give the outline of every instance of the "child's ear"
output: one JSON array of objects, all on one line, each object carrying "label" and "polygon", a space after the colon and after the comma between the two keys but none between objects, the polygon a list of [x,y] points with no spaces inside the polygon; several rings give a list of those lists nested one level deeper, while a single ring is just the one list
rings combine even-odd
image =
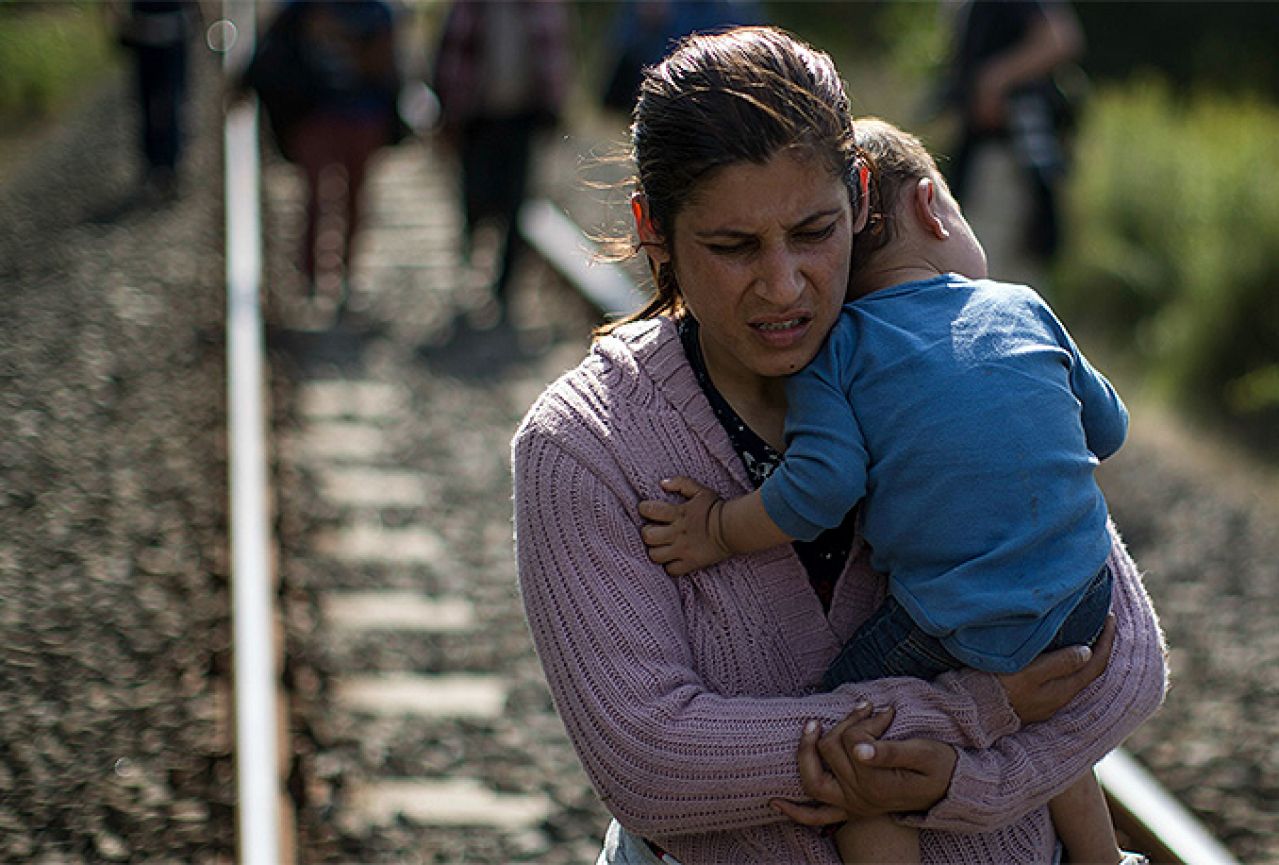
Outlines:
[{"label": "child's ear", "polygon": [[654,223],[652,219],[647,196],[642,193],[636,192],[631,197],[630,204],[641,246],[654,264],[667,263],[671,257],[666,247],[664,238]]},{"label": "child's ear", "polygon": [[940,211],[942,203],[939,189],[935,180],[931,178],[925,177],[918,180],[913,194],[913,204],[916,217],[921,225],[938,240],[946,240],[951,236]]}]

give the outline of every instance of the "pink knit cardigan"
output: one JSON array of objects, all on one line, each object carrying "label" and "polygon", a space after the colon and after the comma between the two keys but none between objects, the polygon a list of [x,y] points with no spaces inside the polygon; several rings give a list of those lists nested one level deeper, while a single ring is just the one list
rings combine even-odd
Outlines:
[{"label": "pink knit cardigan", "polygon": [[584,362],[551,385],[531,409],[513,440],[516,553],[528,623],[560,716],[594,787],[616,820],[635,834],[654,840],[684,863],[839,863],[832,842],[782,818],[766,804],[773,797],[802,798],[794,754],[803,723],[815,717],[829,728],[850,712],[859,696],[897,710],[889,738],[930,737],[957,745],[959,757],[948,795],[919,819],[924,862],[1042,862],[1050,860],[1056,839],[1044,804],[1131,733],[1162,702],[1166,676],[1162,635],[1135,566],[1117,536],[1110,562],[1116,574],[1117,638],[1108,671],[1049,722],[1022,727],[993,676],[969,670],[944,675],[932,683],[902,678],[845,686],[830,694],[815,692],[823,670],[854,627],[882,601],[885,583],[854,554],[826,615],[789,546],[731,559],[703,572],[674,580],[646,558],[636,503],[661,496],[659,480],[683,473],[731,496],[749,489],[741,463],[694,378],[670,319],[631,324],[598,341]]}]

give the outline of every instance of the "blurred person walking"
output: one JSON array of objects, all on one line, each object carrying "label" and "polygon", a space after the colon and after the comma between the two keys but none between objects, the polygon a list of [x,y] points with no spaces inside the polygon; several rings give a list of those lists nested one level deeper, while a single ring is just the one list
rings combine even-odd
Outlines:
[{"label": "blurred person walking", "polygon": [[470,266],[477,226],[486,221],[495,220],[503,231],[490,288],[500,318],[506,318],[511,279],[523,246],[518,229],[518,213],[527,195],[537,133],[557,125],[569,84],[571,63],[567,7],[559,0],[459,0],[450,7],[441,32],[433,64],[433,84],[440,101],[443,142],[458,156],[461,173],[460,196],[463,215],[462,259]]},{"label": "blurred person walking", "polygon": [[186,0],[119,0],[107,6],[119,43],[131,52],[139,107],[139,148],[144,164],[142,184],[144,194],[162,200],[171,200],[178,192],[178,171],[182,153],[184,126],[183,112],[188,83],[189,41],[199,24],[200,6]]},{"label": "blurred person walking", "polygon": [[382,0],[290,0],[271,24],[245,74],[244,84],[259,92],[281,154],[301,168],[306,178],[307,200],[299,265],[305,278],[308,296],[335,300],[340,312],[349,298],[349,281],[362,212],[363,194],[369,162],[377,150],[398,140],[403,132],[396,107],[401,81],[395,54],[395,19],[390,5]]},{"label": "blurred person walking", "polygon": [[680,38],[695,32],[712,32],[733,26],[758,24],[765,20],[759,0],[623,0],[614,15],[609,42],[609,54],[616,58],[603,90],[602,103],[604,108],[631,114],[645,67],[660,62]]},{"label": "blurred person walking", "polygon": [[946,168],[947,179],[956,197],[962,204],[970,191],[973,164],[979,150],[990,143],[1006,144],[1030,185],[1033,208],[1024,241],[1026,251],[1039,259],[1052,257],[1059,245],[1059,190],[1068,168],[1061,132],[1070,107],[1053,74],[1082,55],[1085,35],[1073,10],[1066,0],[966,0],[956,13],[955,46],[942,100],[959,114],[959,135]]}]

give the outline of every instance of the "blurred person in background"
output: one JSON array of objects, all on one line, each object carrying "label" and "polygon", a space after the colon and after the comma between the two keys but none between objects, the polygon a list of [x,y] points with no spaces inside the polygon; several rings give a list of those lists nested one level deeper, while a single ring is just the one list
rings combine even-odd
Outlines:
[{"label": "blurred person in background", "polygon": [[243,83],[259,93],[281,154],[301,167],[306,179],[307,201],[299,265],[305,278],[308,296],[335,301],[341,311],[349,297],[349,280],[363,205],[362,199],[368,165],[377,150],[398,140],[403,132],[396,105],[401,83],[395,52],[395,19],[390,5],[382,0],[293,0],[284,6],[271,24],[245,74]]},{"label": "blurred person in background", "polygon": [[499,320],[505,318],[511,279],[523,246],[518,229],[518,214],[527,194],[537,132],[553,128],[558,122],[570,81],[571,63],[567,7],[559,0],[505,0],[501,2],[460,1],[448,8],[433,63],[433,85],[440,101],[442,139],[460,161],[463,223],[462,258],[470,266],[477,226],[488,220],[496,220],[502,232],[490,287]]},{"label": "blurred person in background", "polygon": [[615,58],[602,95],[604,108],[631,114],[645,67],[660,62],[678,39],[694,32],[711,32],[737,25],[750,25],[764,22],[764,14],[757,0],[624,0],[615,14],[609,40],[609,55]]},{"label": "blurred person in background", "polygon": [[1073,10],[1065,0],[966,0],[956,13],[955,45],[944,88],[943,101],[958,114],[960,131],[946,168],[947,179],[957,199],[963,204],[971,190],[972,169],[978,150],[991,143],[1007,144],[1030,187],[1033,207],[1024,241],[1026,252],[1041,259],[1053,256],[1059,244],[1059,190],[1068,168],[1061,132],[1070,107],[1053,74],[1082,56],[1085,35]]},{"label": "blurred person in background", "polygon": [[106,7],[120,44],[132,53],[139,108],[139,142],[141,155],[145,164],[142,182],[144,194],[163,200],[171,200],[178,192],[178,171],[182,153],[184,126],[183,112],[188,82],[189,43],[200,22],[201,5],[183,0],[117,0]]}]

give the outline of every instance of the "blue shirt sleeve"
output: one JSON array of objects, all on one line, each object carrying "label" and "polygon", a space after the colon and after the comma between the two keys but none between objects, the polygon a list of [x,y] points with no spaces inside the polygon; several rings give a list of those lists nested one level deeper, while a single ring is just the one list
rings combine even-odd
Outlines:
[{"label": "blue shirt sleeve", "polygon": [[1070,388],[1081,404],[1081,417],[1088,449],[1100,460],[1105,460],[1117,452],[1125,441],[1129,422],[1129,414],[1124,403],[1111,383],[1085,357],[1063,325],[1045,304],[1045,309],[1063,345],[1071,355]]},{"label": "blue shirt sleeve", "polygon": [[849,399],[846,384],[856,338],[846,318],[842,317],[819,353],[809,365],[786,380],[788,407],[785,425],[786,450],[782,462],[760,488],[765,510],[777,525],[791,537],[809,541],[824,530],[840,524],[849,510],[866,494],[868,456],[862,432]]}]

